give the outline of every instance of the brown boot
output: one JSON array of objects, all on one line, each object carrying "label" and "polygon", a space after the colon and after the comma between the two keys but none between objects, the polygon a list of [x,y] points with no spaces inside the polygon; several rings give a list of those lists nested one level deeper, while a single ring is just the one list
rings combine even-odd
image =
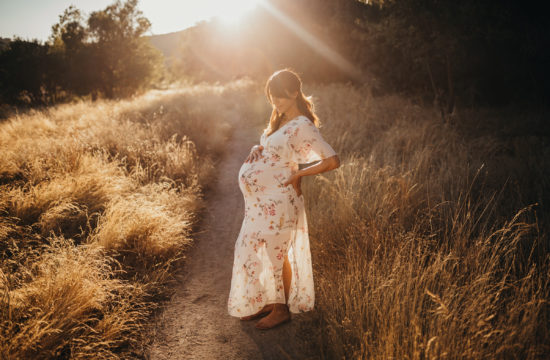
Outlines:
[{"label": "brown boot", "polygon": [[264,315],[268,314],[273,310],[274,304],[266,304],[261,310],[255,314],[247,316],[241,317],[240,320],[245,321],[252,320]]},{"label": "brown boot", "polygon": [[276,302],[275,306],[268,316],[265,317],[256,323],[255,327],[259,329],[269,329],[286,322],[290,321],[291,318],[289,309],[287,304],[277,303]]}]

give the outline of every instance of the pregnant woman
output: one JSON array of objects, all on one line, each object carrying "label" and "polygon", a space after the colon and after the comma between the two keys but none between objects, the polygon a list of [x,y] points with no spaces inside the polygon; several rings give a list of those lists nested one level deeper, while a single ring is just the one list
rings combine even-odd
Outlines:
[{"label": "pregnant woman", "polygon": [[[255,145],[239,171],[239,186],[244,196],[245,206],[244,219],[235,246],[231,285],[228,303],[228,313],[243,320],[251,320],[267,314],[256,324],[256,328],[267,329],[290,320],[290,312],[299,313],[312,310],[314,305],[314,287],[306,216],[300,178],[335,169],[340,165],[338,156],[330,145],[325,142],[318,129],[319,123],[311,99],[302,93],[302,83],[298,75],[290,69],[276,71],[268,80],[265,87],[265,93],[273,108],[270,120],[260,139],[260,145]],[[321,160],[316,164],[300,169],[298,165]]]}]

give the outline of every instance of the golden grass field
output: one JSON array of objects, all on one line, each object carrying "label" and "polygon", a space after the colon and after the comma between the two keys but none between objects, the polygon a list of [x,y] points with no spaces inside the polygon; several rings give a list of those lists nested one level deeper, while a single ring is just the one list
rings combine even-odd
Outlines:
[{"label": "golden grass field", "polygon": [[153,91],[130,100],[117,101],[80,102],[14,116],[0,124],[0,210],[3,214],[0,218],[0,359],[81,358],[106,359],[131,357],[141,351],[140,337],[145,331],[145,324],[157,301],[170,293],[169,282],[177,261],[183,259],[204,202],[203,193],[216,178],[215,164],[231,131],[227,118],[241,113],[236,105],[243,101],[250,85],[243,82],[227,86],[201,85],[163,91]]},{"label": "golden grass field", "polygon": [[[522,133],[521,127],[529,125],[505,109],[498,111],[479,110],[459,111],[452,120],[453,125],[443,123],[437,114],[396,96],[373,98],[358,90],[336,84],[311,89],[319,101],[318,113],[325,123],[322,132],[343,159],[341,168],[308,180],[306,190],[319,319],[316,337],[326,359],[540,359],[550,355],[549,318],[550,273],[548,233],[548,208],[543,215],[539,201],[548,199],[550,148],[544,138]],[[541,115],[524,113],[524,117]]]},{"label": "golden grass field", "polygon": [[[459,111],[450,124],[443,123],[436,113],[397,96],[371,97],[368,90],[337,84],[304,87],[305,95],[313,95],[325,139],[336,149],[342,162],[339,169],[304,180],[316,291],[317,328],[309,329],[323,359],[468,359],[507,358],[537,359],[549,354],[548,310],[550,263],[548,243],[548,221],[537,201],[548,197],[549,182],[548,145],[536,136],[503,137],[495,120],[509,112]],[[0,357],[8,359],[31,358],[130,358],[141,355],[141,343],[148,319],[160,299],[170,294],[170,278],[192,240],[193,230],[204,206],[203,194],[216,179],[216,163],[232,131],[238,131],[226,119],[235,115],[258,119],[252,126],[259,127],[270,114],[260,85],[243,81],[222,85],[190,85],[170,90],[153,91],[130,100],[74,103],[12,117],[0,124],[0,257]]]}]

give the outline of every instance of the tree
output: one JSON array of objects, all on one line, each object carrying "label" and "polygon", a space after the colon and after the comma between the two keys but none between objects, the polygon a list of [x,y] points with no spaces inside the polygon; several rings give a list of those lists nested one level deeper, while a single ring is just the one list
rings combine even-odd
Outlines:
[{"label": "tree", "polygon": [[122,96],[128,95],[150,84],[160,75],[162,64],[162,56],[160,52],[152,47],[143,36],[151,27],[149,20],[142,16],[142,12],[137,9],[138,0],[129,0],[124,3],[118,1],[101,11],[92,12],[88,20],[88,34],[92,42],[93,54],[95,69],[100,88],[107,97]]},{"label": "tree", "polygon": [[78,95],[85,95],[93,91],[94,87],[93,77],[88,67],[89,60],[89,47],[86,41],[88,37],[88,31],[83,24],[83,19],[80,11],[72,5],[63,12],[59,17],[59,22],[52,26],[52,33],[49,40],[51,46],[50,51],[52,55],[59,59],[63,66],[61,69],[56,69],[57,77],[57,82],[62,89],[69,91]]},{"label": "tree", "polygon": [[8,103],[36,103],[43,104],[48,102],[47,95],[45,89],[46,79],[49,74],[49,67],[51,60],[48,55],[48,46],[40,44],[37,40],[28,41],[17,38],[10,42],[9,47],[0,53],[0,97]]},{"label": "tree", "polygon": [[150,85],[160,74],[163,65],[161,53],[152,47],[143,35],[151,27],[150,23],[137,8],[137,0],[130,0],[124,3],[117,1],[103,10],[94,12],[85,22],[78,8],[70,5],[59,18],[59,22],[52,27],[52,32],[48,43],[42,44],[37,41],[27,41],[16,39],[8,44],[0,53],[0,100],[10,103],[44,104],[58,101],[75,95],[82,96],[91,94],[93,98],[100,94],[109,97],[128,96]]},{"label": "tree", "polygon": [[[381,78],[388,91],[402,91],[413,94],[430,94],[443,116],[453,111],[456,98],[469,105],[501,105],[516,101],[543,100],[547,96],[550,71],[547,66],[549,50],[549,28],[546,24],[545,11],[535,3],[526,4],[511,0],[504,0],[497,2],[486,2],[474,0],[389,0],[383,2],[377,20],[363,16],[356,21],[361,26],[361,32],[354,32],[359,51],[356,59]],[[378,7],[369,5],[367,14]]]}]

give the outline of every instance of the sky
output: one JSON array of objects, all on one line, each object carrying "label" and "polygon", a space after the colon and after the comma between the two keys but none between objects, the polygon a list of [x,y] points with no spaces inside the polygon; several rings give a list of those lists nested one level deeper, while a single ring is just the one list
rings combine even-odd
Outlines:
[{"label": "sky", "polygon": [[[91,12],[103,9],[114,2],[114,0],[0,0],[0,37],[11,38],[16,35],[25,39],[35,39],[46,41],[50,35],[52,25],[58,22],[58,16],[72,4],[82,11],[85,19]],[[235,20],[241,14],[255,5],[260,0],[139,0],[138,7],[152,24],[151,34],[160,34],[179,31],[191,26],[200,21],[209,19],[213,16],[221,16],[229,20]]]}]

